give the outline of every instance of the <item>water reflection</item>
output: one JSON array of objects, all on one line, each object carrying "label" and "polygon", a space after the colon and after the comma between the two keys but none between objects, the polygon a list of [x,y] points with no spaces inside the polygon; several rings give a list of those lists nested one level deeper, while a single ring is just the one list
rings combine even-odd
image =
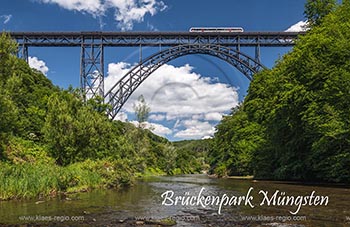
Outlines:
[{"label": "water reflection", "polygon": [[[151,177],[138,182],[134,187],[117,191],[113,190],[96,190],[92,192],[70,195],[66,198],[55,198],[38,204],[36,200],[26,201],[8,201],[0,202],[0,223],[18,223],[21,216],[76,216],[81,215],[86,217],[85,221],[92,220],[98,224],[109,223],[115,223],[119,220],[124,220],[128,218],[160,218],[171,217],[177,220],[178,226],[206,226],[213,223],[217,226],[231,225],[242,223],[246,226],[346,226],[346,216],[350,217],[350,189],[345,187],[313,186],[290,184],[283,182],[258,181],[230,179],[213,179],[203,175],[185,175],[172,177]],[[261,220],[253,221],[242,221],[242,218],[273,217],[279,216],[284,217],[293,216],[288,212],[296,209],[289,206],[257,206],[253,209],[248,206],[224,206],[221,216],[217,214],[218,206],[209,206],[204,208],[200,206],[162,206],[161,194],[168,190],[172,190],[177,195],[185,195],[187,191],[191,195],[197,195],[204,186],[203,196],[221,196],[225,193],[230,196],[236,196],[245,195],[250,187],[254,187],[254,203],[258,204],[262,197],[257,194],[260,189],[272,193],[276,190],[282,191],[289,195],[309,195],[313,190],[319,195],[329,196],[329,204],[325,206],[304,206],[296,216],[305,216],[306,220],[293,221],[288,219],[276,221]]]}]

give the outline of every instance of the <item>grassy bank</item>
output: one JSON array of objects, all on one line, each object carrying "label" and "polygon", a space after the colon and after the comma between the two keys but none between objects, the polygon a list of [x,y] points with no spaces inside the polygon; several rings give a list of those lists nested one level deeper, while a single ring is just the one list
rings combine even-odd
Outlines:
[{"label": "grassy bank", "polygon": [[[55,160],[47,151],[47,146],[31,141],[13,137],[9,140],[4,153],[4,157],[0,164],[0,200],[23,199],[39,199],[57,196],[58,194],[65,193],[85,192],[98,188],[117,188],[132,185],[134,178],[161,175],[173,175],[187,173],[188,169],[186,165],[183,169],[178,168],[173,159],[171,169],[167,165],[162,168],[158,167],[154,164],[149,167],[143,160],[132,160],[128,158],[116,158],[110,157],[99,159],[88,159],[67,165],[58,165]],[[195,173],[192,169],[190,173]]]},{"label": "grassy bank", "polygon": [[132,184],[132,171],[128,168],[126,164],[119,161],[114,161],[102,160],[96,161],[86,160],[86,161],[70,165],[64,167],[49,163],[34,163],[9,164],[2,162],[0,164],[0,178],[2,179],[0,182],[0,200],[37,198],[55,196],[59,193],[69,193],[83,191],[88,191],[95,188],[106,188],[119,187]]}]

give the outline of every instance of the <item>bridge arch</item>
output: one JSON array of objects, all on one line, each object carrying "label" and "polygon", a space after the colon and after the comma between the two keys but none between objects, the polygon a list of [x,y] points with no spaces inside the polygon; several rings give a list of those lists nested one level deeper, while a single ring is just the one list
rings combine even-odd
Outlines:
[{"label": "bridge arch", "polygon": [[227,62],[236,68],[246,76],[250,80],[252,80],[254,74],[266,68],[261,63],[247,55],[235,49],[224,46],[212,44],[186,44],[172,47],[152,55],[135,66],[114,85],[105,95],[106,103],[110,105],[111,109],[108,110],[108,114],[113,120],[114,118],[131,95],[148,76],[152,74],[156,70],[163,65],[174,59],[187,55],[194,54],[204,54],[214,56]]}]

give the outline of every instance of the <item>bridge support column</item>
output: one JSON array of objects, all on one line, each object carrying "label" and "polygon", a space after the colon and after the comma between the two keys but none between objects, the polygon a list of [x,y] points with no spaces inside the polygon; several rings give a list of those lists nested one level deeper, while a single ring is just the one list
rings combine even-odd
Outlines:
[{"label": "bridge support column", "polygon": [[256,62],[261,63],[260,50],[260,45],[259,43],[256,47],[255,45],[255,58]]},{"label": "bridge support column", "polygon": [[80,78],[80,83],[82,91],[84,96],[84,100],[85,100],[99,96],[104,98],[104,48],[102,44],[94,44],[92,39],[90,43],[86,44],[83,39],[81,46],[81,55]]},{"label": "bridge support column", "polygon": [[18,45],[18,50],[17,54],[18,58],[20,58],[26,61],[27,63],[28,61],[28,46],[23,43],[20,45]]}]

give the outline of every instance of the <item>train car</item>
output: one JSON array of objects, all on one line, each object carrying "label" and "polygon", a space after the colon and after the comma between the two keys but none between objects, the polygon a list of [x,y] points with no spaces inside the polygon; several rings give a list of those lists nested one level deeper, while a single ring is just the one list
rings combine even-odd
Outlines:
[{"label": "train car", "polygon": [[241,27],[191,27],[189,31],[190,32],[244,32],[243,28]]}]

